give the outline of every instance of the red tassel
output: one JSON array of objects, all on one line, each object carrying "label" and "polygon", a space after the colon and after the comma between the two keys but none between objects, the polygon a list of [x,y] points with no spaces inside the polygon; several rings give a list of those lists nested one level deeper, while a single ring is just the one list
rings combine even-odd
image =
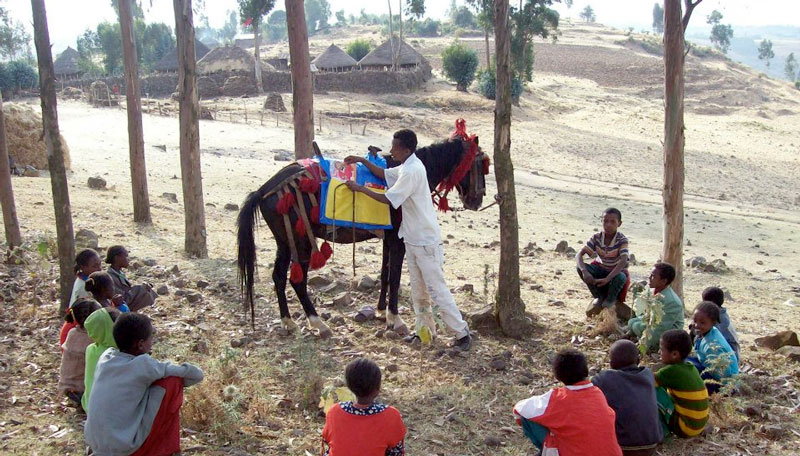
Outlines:
[{"label": "red tassel", "polygon": [[319,206],[315,206],[311,208],[310,214],[311,222],[314,224],[319,224],[320,222],[320,208]]},{"label": "red tassel", "polygon": [[279,200],[276,206],[276,209],[279,214],[284,215],[288,214],[292,207],[295,203],[296,199],[292,193],[285,193]]},{"label": "red tassel", "polygon": [[332,256],[333,252],[333,250],[330,244],[326,241],[320,246],[320,251],[327,261]]},{"label": "red tassel", "polygon": [[318,181],[310,178],[303,178],[299,180],[299,189],[304,193],[312,194],[316,194],[319,189],[320,185]]},{"label": "red tassel", "polygon": [[486,155],[483,160],[483,173],[484,175],[488,175],[490,171],[490,158]]},{"label": "red tassel", "polygon": [[302,268],[299,263],[296,262],[291,265],[290,271],[290,282],[294,284],[298,284],[302,282],[304,277],[304,273]]},{"label": "red tassel", "polygon": [[327,260],[322,252],[316,251],[311,254],[310,263],[310,269],[315,270],[319,269],[325,266]]},{"label": "red tassel", "polygon": [[305,225],[302,219],[298,218],[297,222],[295,224],[295,231],[298,236],[298,237],[302,237],[306,235],[306,230]]},{"label": "red tassel", "polygon": [[438,205],[438,210],[442,212],[447,212],[451,210],[447,197],[442,196],[444,197],[440,197]]}]

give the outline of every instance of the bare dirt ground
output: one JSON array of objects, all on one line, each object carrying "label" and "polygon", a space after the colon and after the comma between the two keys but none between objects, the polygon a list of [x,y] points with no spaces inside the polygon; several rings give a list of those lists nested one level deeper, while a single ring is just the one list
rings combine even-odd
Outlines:
[{"label": "bare dirt ground", "polygon": [[[659,89],[659,59],[618,46],[621,32],[593,27],[566,27],[557,44],[537,44],[537,74],[513,114],[512,150],[517,176],[521,247],[536,243],[521,259],[522,296],[539,329],[531,339],[519,341],[482,333],[467,356],[450,351],[446,336],[421,349],[406,346],[374,321],[359,325],[350,318],[361,305],[376,303],[378,291],[354,292],[352,306],[333,307],[331,294],[315,293],[336,336],[322,341],[306,330],[290,337],[278,335],[278,311],[269,277],[274,245],[268,230],[261,229],[257,241],[261,269],[254,331],[241,308],[235,273],[235,213],[224,205],[238,204],[286,163],[274,161],[275,150],[293,148],[292,130],[285,124],[201,120],[202,165],[209,248],[207,261],[184,256],[177,117],[145,115],[144,126],[153,226],[137,226],[132,221],[125,110],[117,108],[94,109],[80,102],[59,101],[59,122],[72,154],[70,197],[75,227],[95,230],[101,247],[126,244],[140,267],[131,276],[169,286],[170,292],[147,311],[158,329],[155,357],[198,363],[207,373],[206,382],[186,392],[183,452],[207,455],[318,454],[323,420],[316,411],[320,387],[333,384],[347,362],[360,355],[373,357],[385,370],[383,400],[399,408],[409,429],[408,455],[533,454],[530,446],[514,424],[509,410],[516,400],[556,385],[547,365],[555,350],[572,345],[589,354],[593,371],[607,365],[608,339],[591,335],[598,322],[582,317],[589,296],[575,274],[573,260],[552,250],[563,239],[576,248],[598,228],[601,211],[611,205],[623,210],[623,227],[638,261],[631,269],[634,279],[644,279],[659,255],[661,235],[660,179],[663,106]],[[717,284],[730,292],[729,312],[742,338],[743,392],[731,398],[714,398],[708,434],[698,439],[664,443],[658,454],[795,454],[800,444],[798,413],[800,365],[754,346],[754,338],[781,330],[800,330],[800,267],[796,261],[800,234],[799,92],[734,65],[690,58],[687,75],[686,190],[686,258],[724,259],[731,271],[720,275],[688,270],[685,275],[687,309],[698,302],[702,288]],[[3,265],[0,329],[0,450],[8,454],[83,454],[82,419],[56,392],[59,360],[51,261],[42,267]],[[325,113],[360,113],[369,120],[365,131],[350,132],[346,124],[324,124],[316,139],[327,155],[363,153],[370,144],[387,147],[393,130],[415,127],[423,144],[444,138],[461,115],[487,148],[491,144],[493,103],[473,93],[456,93],[452,84],[434,78],[424,90],[408,95],[373,96],[333,93],[315,96],[315,109]],[[499,237],[496,211],[458,212],[439,216],[446,244],[446,275],[463,312],[483,310],[495,290]],[[31,243],[55,236],[49,181],[46,176],[13,180],[22,229]],[[341,246],[321,276],[351,286],[350,246]],[[355,279],[379,274],[380,244],[359,244]],[[203,102],[217,112],[247,104],[255,113],[264,97],[244,99]],[[420,39],[423,54],[434,57],[451,39]],[[103,176],[110,189],[93,191],[85,185],[89,176]],[[406,322],[412,322],[406,277],[400,299]],[[183,293],[200,293],[201,301],[189,304]],[[481,50],[483,38],[469,38],[470,45]],[[32,297],[32,283],[39,283],[39,302]],[[301,322],[298,303],[290,301],[296,319]],[[170,202],[163,193],[176,193],[179,202]],[[32,245],[27,258],[36,258]]]}]

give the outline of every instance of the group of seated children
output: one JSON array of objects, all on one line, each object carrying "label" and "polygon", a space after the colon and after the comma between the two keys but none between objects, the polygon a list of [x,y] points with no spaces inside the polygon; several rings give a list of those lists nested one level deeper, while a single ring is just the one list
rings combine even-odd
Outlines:
[{"label": "group of seated children", "polygon": [[[58,391],[88,414],[85,432],[86,441],[96,454],[168,455],[179,452],[180,434],[179,412],[183,398],[183,387],[202,381],[202,373],[197,367],[187,364],[177,366],[152,359],[149,355],[153,341],[154,331],[149,317],[133,312],[154,302],[155,297],[149,285],[132,286],[121,270],[127,266],[127,252],[122,246],[113,246],[108,252],[109,273],[100,272],[100,256],[92,249],[82,250],[76,257],[76,279],[72,297],[61,333],[62,356]],[[136,304],[129,309],[126,301]]]}]

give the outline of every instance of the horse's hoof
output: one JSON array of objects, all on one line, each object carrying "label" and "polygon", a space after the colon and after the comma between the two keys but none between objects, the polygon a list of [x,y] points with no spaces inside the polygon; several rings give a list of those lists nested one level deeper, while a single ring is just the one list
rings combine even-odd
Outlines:
[{"label": "horse's hoof", "polygon": [[375,318],[380,321],[386,321],[387,318],[386,315],[385,311],[378,309],[376,312]]},{"label": "horse's hoof", "polygon": [[320,338],[325,339],[332,337],[333,334],[329,327],[317,316],[308,317],[308,322],[311,327],[317,329],[319,334]]},{"label": "horse's hoof", "polygon": [[281,324],[282,328],[290,333],[292,333],[298,329],[298,327],[296,323],[289,317],[285,318],[281,318]]},{"label": "horse's hoof", "polygon": [[333,336],[333,332],[329,329],[325,330],[323,330],[319,331],[319,337],[324,340],[331,338]]}]

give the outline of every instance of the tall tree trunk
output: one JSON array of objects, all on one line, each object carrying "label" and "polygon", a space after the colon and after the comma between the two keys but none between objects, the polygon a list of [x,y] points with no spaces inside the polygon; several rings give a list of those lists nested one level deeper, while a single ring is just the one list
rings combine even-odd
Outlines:
[{"label": "tall tree trunk", "polygon": [[682,23],[681,0],[664,0],[664,53],[665,75],[665,115],[664,138],[664,171],[662,195],[663,203],[663,233],[662,260],[674,266],[677,274],[672,286],[675,292],[682,297],[682,285],[684,217],[683,200],[684,188],[684,32]]},{"label": "tall tree trunk", "polygon": [[313,156],[312,142],[314,138],[313,98],[307,30],[303,2],[294,0],[286,0],[285,5],[286,9],[291,65],[293,99],[292,98],[294,122],[295,157],[299,159]]},{"label": "tall tree trunk", "polygon": [[399,12],[398,10],[399,28],[399,34],[398,45],[396,48],[396,53],[394,57],[394,63],[395,69],[399,69],[399,59],[402,48],[403,38],[403,0],[398,0],[398,4]]},{"label": "tall tree trunk", "polygon": [[56,90],[52,55],[44,0],[31,0],[34,29],[34,39],[37,52],[43,125],[54,205],[60,273],[60,300],[59,317],[63,315],[69,303],[75,276],[73,267],[75,258],[74,237],[68,186],[64,156],[64,147],[61,141],[58,123]]},{"label": "tall tree trunk", "polygon": [[390,43],[392,59],[392,71],[396,71],[397,67],[397,62],[395,48],[396,43],[394,39],[393,24],[393,20],[391,4],[391,0],[387,0],[388,7],[389,11],[389,19],[390,39]]},{"label": "tall tree trunk", "polygon": [[129,148],[131,180],[134,210],[134,222],[151,223],[143,134],[143,130],[138,68],[138,59],[135,41],[131,8],[131,0],[118,0],[125,74],[128,123]]},{"label": "tall tree trunk", "polygon": [[510,43],[508,20],[509,0],[496,0],[494,5],[495,11],[495,52],[497,69],[496,84],[496,96],[494,126],[494,154],[496,179],[500,201],[499,208],[501,249],[495,310],[498,322],[504,334],[513,337],[522,337],[529,331],[531,323],[525,314],[525,306],[520,294],[518,225],[514,178],[514,170],[510,155],[511,98]]},{"label": "tall tree trunk", "polygon": [[17,216],[13,192],[9,162],[3,107],[2,96],[0,96],[0,202],[2,205],[2,210],[5,233],[9,251],[21,245],[21,234]]},{"label": "tall tree trunk", "polygon": [[179,116],[180,124],[180,154],[185,220],[185,251],[196,258],[207,258],[207,237],[204,208],[199,140],[199,113],[200,109],[197,90],[195,37],[193,23],[192,0],[173,0],[176,24],[178,67]]},{"label": "tall tree trunk", "polygon": [[487,69],[491,68],[491,58],[489,40],[489,29],[488,27],[484,29],[485,46],[486,52],[486,67]]},{"label": "tall tree trunk", "polygon": [[262,94],[264,92],[262,80],[262,72],[260,56],[260,44],[261,40],[260,27],[260,20],[256,18],[253,18],[252,24],[254,31],[254,49],[255,71],[255,77],[259,94]]}]

